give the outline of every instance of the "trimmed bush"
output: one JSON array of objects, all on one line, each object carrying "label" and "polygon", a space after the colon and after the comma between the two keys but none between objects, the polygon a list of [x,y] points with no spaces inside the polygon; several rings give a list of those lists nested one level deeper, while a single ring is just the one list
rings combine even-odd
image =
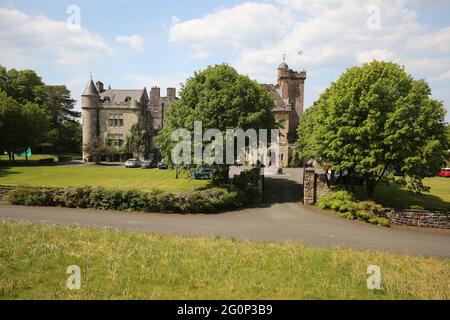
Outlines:
[{"label": "trimmed bush", "polygon": [[6,199],[9,203],[17,205],[40,206],[56,206],[74,208],[89,208],[109,210],[153,212],[201,213],[211,213],[241,208],[244,204],[239,193],[230,189],[220,188],[188,192],[177,195],[169,193],[164,193],[160,191],[144,192],[136,190],[111,190],[102,188],[82,187],[54,188],[28,187],[19,187],[8,192]]},{"label": "trimmed bush", "polygon": [[359,220],[374,224],[385,226],[389,226],[389,220],[385,218],[384,212],[384,208],[380,205],[372,201],[367,201],[357,202],[348,191],[339,191],[329,195],[321,197],[317,204],[317,206],[323,209],[330,210],[345,218],[353,220]]},{"label": "trimmed bush", "polygon": [[260,172],[260,168],[255,168],[243,171],[238,175],[234,176],[231,181],[232,185],[238,192],[243,202],[249,204],[257,204],[261,203],[263,199],[262,196],[262,184]]}]

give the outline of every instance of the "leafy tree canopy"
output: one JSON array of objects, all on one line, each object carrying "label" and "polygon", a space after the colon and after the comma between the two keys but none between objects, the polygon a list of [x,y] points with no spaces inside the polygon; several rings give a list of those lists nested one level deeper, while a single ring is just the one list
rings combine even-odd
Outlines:
[{"label": "leafy tree canopy", "polygon": [[49,118],[45,112],[36,104],[30,103],[29,102],[23,105],[20,104],[4,92],[0,90],[0,150],[7,150],[10,155],[16,152],[24,150],[30,146],[33,147],[38,145],[45,140],[49,124]]},{"label": "leafy tree canopy", "polygon": [[72,99],[69,90],[63,85],[52,86],[44,84],[39,76],[32,70],[18,70],[12,69],[8,70],[0,65],[0,89],[13,99],[20,105],[25,105],[30,103],[37,104],[48,115],[50,120],[49,127],[41,132],[47,131],[45,139],[41,145],[46,145],[46,151],[65,153],[77,153],[81,152],[81,126],[78,120],[81,116],[81,112],[75,111],[75,106],[76,100]]},{"label": "leafy tree canopy", "polygon": [[157,139],[158,148],[165,159],[170,162],[171,151],[176,142],[171,141],[172,132],[177,129],[182,128],[193,131],[195,121],[202,121],[203,132],[209,129],[217,129],[225,133],[226,129],[240,128],[244,130],[251,129],[270,129],[276,127],[275,118],[272,110],[274,103],[272,96],[259,84],[248,77],[238,74],[235,69],[225,64],[211,66],[202,71],[196,73],[190,77],[180,91],[180,99],[173,103],[168,111],[164,127]]},{"label": "leafy tree canopy", "polygon": [[415,80],[401,67],[395,63],[374,61],[373,62],[349,69],[321,95],[311,108],[306,111],[304,120],[298,127],[299,139],[297,143],[297,151],[304,157],[317,159],[331,164],[336,171],[347,170],[351,173],[359,173],[364,176],[368,194],[372,194],[376,185],[384,178],[393,179],[393,171],[400,175],[396,180],[408,186],[411,191],[422,192],[428,190],[422,183],[423,178],[439,169],[447,156],[448,142],[446,138],[445,110],[442,102],[432,99],[430,86],[424,80]]}]

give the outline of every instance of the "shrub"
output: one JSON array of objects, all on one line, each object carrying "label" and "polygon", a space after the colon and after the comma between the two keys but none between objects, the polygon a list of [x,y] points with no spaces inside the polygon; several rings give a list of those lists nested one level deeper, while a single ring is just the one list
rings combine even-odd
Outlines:
[{"label": "shrub", "polygon": [[15,205],[38,206],[55,206],[54,197],[54,190],[49,188],[29,187],[18,187],[8,192],[6,196],[6,200],[10,203]]},{"label": "shrub", "polygon": [[154,212],[202,213],[210,213],[236,209],[242,207],[243,203],[238,192],[231,189],[219,188],[197,191],[188,192],[177,195],[169,193],[163,193],[160,191],[144,192],[136,190],[111,190],[102,188],[82,187],[52,188],[28,187],[19,187],[10,191],[5,199],[12,204],[18,205],[41,206],[55,206],[75,208],[90,208],[110,210]]},{"label": "shrub", "polygon": [[348,219],[365,221],[374,224],[378,224],[384,226],[389,226],[389,220],[385,218],[384,209],[382,206],[372,201],[367,201],[357,202],[348,191],[339,191],[329,195],[321,197],[317,204],[319,208],[330,210],[336,213],[340,216]]},{"label": "shrub", "polygon": [[239,194],[241,201],[250,204],[257,204],[262,202],[262,184],[260,172],[260,168],[256,168],[248,170],[243,171],[238,175],[234,176],[232,180],[232,185]]}]

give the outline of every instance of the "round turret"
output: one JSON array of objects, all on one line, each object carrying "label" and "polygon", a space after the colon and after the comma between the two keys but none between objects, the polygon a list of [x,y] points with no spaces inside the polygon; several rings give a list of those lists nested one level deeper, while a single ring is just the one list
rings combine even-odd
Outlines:
[{"label": "round turret", "polygon": [[281,70],[289,70],[289,67],[285,61],[284,61],[279,65],[278,69]]},{"label": "round turret", "polygon": [[[82,118],[83,127],[82,125],[83,146],[91,142],[93,138],[97,137],[97,131],[98,113],[100,98],[100,96],[91,78],[82,95]],[[89,154],[86,154],[83,149],[83,158],[85,161],[89,161]]]}]

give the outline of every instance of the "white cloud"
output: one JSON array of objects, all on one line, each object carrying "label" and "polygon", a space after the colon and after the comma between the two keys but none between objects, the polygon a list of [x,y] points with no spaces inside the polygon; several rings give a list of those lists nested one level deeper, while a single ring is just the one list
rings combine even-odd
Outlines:
[{"label": "white cloud", "polygon": [[[411,2],[407,0],[374,0],[368,1],[352,0],[344,1],[332,0],[328,1],[308,0],[280,0],[272,4],[261,4],[250,2],[217,11],[200,18],[174,23],[170,29],[169,39],[171,43],[187,46],[194,57],[201,58],[213,55],[232,57],[230,63],[240,71],[262,82],[275,82],[275,69],[282,59],[282,54],[286,52],[288,65],[294,69],[307,69],[309,77],[308,82],[312,85],[328,84],[348,67],[375,59],[382,60],[391,60],[403,65],[416,78],[426,78],[436,90],[440,90],[440,86],[432,81],[446,81],[450,67],[450,27],[433,30],[429,26],[420,24]],[[367,10],[369,6],[378,6],[380,14],[380,29],[369,29],[366,24],[371,15]],[[306,88],[306,105],[311,104],[319,95],[309,92]],[[450,95],[443,98],[448,106],[450,103]],[[297,55],[298,50],[304,51],[302,56]],[[441,4],[448,9],[449,5]]]},{"label": "white cloud", "polygon": [[115,40],[119,43],[123,43],[127,44],[130,48],[137,52],[142,53],[144,52],[144,46],[143,48],[144,43],[144,39],[141,35],[134,34],[130,36],[122,35],[124,36],[117,36]]},{"label": "white cloud", "polygon": [[367,51],[357,53],[357,60],[360,64],[369,62],[373,60],[395,61],[395,56],[391,51],[383,49],[376,49]]},{"label": "white cloud", "polygon": [[43,16],[29,16],[18,10],[13,8],[0,8],[0,64],[12,67],[27,67],[45,64],[65,66],[66,67],[82,64],[92,59],[111,54],[112,50],[100,36],[89,32],[85,29],[81,28],[76,29],[68,27],[65,21],[56,21]]},{"label": "white cloud", "polygon": [[436,80],[440,80],[442,81],[446,80],[450,80],[450,70],[447,71],[437,77],[436,76]]},{"label": "white cloud", "polygon": [[221,9],[202,18],[180,22],[175,18],[171,27],[169,41],[175,44],[189,45],[193,51],[192,56],[199,58],[206,57],[212,53],[217,52],[238,50],[244,48],[251,48],[258,49],[280,41],[291,27],[294,21],[294,16],[287,10],[271,4],[257,3],[245,3],[230,9]]}]

